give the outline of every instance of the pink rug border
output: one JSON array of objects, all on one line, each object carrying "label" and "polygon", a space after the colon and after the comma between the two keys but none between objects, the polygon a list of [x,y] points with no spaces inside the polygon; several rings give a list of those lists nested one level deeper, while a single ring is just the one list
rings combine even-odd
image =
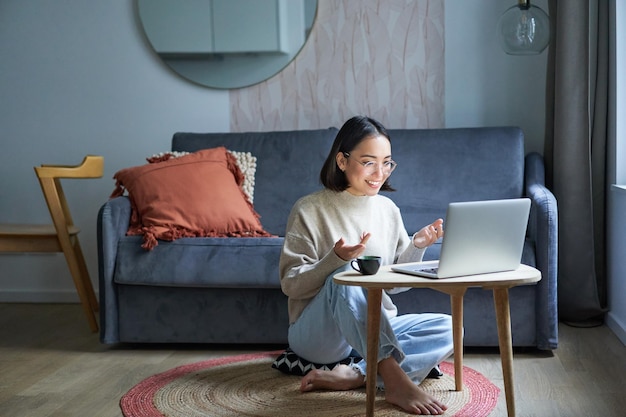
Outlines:
[{"label": "pink rug border", "polygon": [[247,354],[219,358],[183,365],[149,377],[140,382],[128,391],[120,400],[120,406],[125,416],[128,415],[134,417],[148,417],[163,416],[160,412],[154,405],[152,400],[157,391],[178,378],[196,370],[223,365],[235,362],[267,358],[274,358],[284,350],[279,351]]},{"label": "pink rug border", "polygon": [[[490,414],[495,407],[500,393],[500,389],[488,380],[485,376],[471,368],[463,366],[463,386],[470,390],[470,401],[460,410],[453,417],[473,417],[481,415],[487,410]],[[455,373],[453,364],[449,362],[444,362],[440,364],[440,368],[444,373],[454,377]],[[472,379],[467,377],[471,375]]]},{"label": "pink rug border", "polygon": [[[125,416],[140,417],[153,417],[162,415],[154,405],[152,400],[157,391],[178,378],[194,371],[232,363],[259,359],[274,358],[284,350],[278,350],[269,352],[244,354],[213,359],[180,366],[147,378],[137,384],[120,398],[120,406]],[[475,417],[479,412],[492,411],[496,406],[500,390],[497,386],[493,385],[485,376],[469,367],[463,366],[464,378],[463,385],[470,390],[471,401],[455,414],[454,417]],[[454,365],[449,362],[443,362],[440,366],[442,372],[454,377]],[[466,378],[469,374],[473,378]]]}]

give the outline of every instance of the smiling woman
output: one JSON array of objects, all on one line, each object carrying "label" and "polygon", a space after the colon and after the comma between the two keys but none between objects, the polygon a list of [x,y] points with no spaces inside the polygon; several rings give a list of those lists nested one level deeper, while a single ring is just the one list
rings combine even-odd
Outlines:
[{"label": "smiling woman", "polygon": [[298,53],[303,46],[311,30],[317,9],[317,0],[194,0],[182,2],[175,0],[137,0],[137,12],[145,33],[153,49],[165,64],[178,74],[191,81],[208,87],[225,89],[249,86],[265,80],[280,72]]}]

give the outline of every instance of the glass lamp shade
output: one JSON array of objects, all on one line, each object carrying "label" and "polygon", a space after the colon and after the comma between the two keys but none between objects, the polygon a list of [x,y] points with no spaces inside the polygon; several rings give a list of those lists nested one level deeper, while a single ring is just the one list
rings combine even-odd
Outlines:
[{"label": "glass lamp shade", "polygon": [[548,16],[541,8],[530,5],[529,1],[520,0],[518,5],[515,5],[506,10],[500,18],[498,24],[498,32],[502,48],[507,54],[514,55],[527,55],[540,54],[548,45],[550,38],[550,25]]}]

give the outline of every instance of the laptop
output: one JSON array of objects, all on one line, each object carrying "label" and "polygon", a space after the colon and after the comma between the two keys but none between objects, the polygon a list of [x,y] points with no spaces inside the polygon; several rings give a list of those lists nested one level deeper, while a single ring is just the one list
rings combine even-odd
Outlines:
[{"label": "laptop", "polygon": [[519,267],[523,250],[531,203],[529,198],[460,202],[450,203],[447,210],[440,260],[398,264],[392,265],[391,269],[396,272],[431,278],[446,278],[514,270]]}]

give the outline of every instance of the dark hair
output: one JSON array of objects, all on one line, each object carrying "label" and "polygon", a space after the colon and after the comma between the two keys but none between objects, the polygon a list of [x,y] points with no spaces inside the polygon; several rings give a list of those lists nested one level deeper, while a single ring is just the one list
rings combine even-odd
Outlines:
[{"label": "dark hair", "polygon": [[[320,172],[320,180],[324,187],[334,191],[343,191],[347,189],[349,185],[345,173],[339,169],[336,160],[337,153],[351,153],[357,147],[359,143],[368,138],[375,135],[380,135],[386,137],[391,143],[391,140],[384,126],[379,122],[371,118],[364,116],[355,116],[345,122],[339,131],[336,137],[329,153]],[[388,177],[381,188],[381,191],[396,191],[390,186]]]}]

